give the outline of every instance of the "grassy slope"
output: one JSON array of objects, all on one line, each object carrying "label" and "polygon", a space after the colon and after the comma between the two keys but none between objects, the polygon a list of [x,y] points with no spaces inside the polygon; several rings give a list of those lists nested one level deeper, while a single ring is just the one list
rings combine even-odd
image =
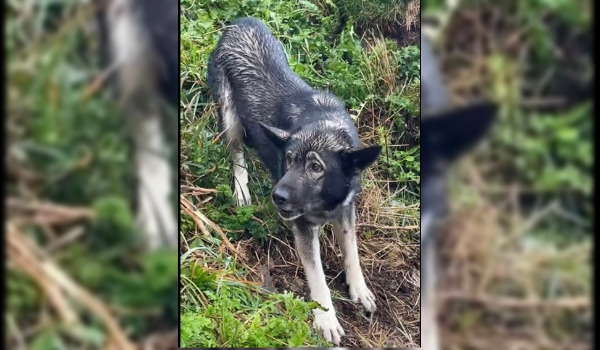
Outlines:
[{"label": "grassy slope", "polygon": [[[217,3],[204,1],[182,1],[182,63],[181,163],[183,203],[182,220],[185,242],[182,248],[182,346],[243,346],[266,347],[295,346],[325,346],[323,340],[309,329],[306,322],[310,317],[310,305],[303,301],[307,293],[296,256],[290,247],[289,230],[278,220],[268,199],[271,185],[256,157],[250,157],[250,187],[254,206],[235,209],[231,196],[230,161],[222,144],[216,140],[217,132],[213,105],[209,103],[206,82],[206,62],[224,24],[238,17],[250,15],[263,19],[283,44],[292,69],[314,86],[332,91],[340,97],[357,120],[364,142],[387,145],[379,164],[364,175],[364,190],[359,199],[359,238],[363,264],[383,310],[371,322],[350,302],[341,282],[339,251],[327,234],[322,241],[322,253],[327,276],[331,280],[335,306],[348,334],[347,346],[413,346],[418,344],[419,199],[418,188],[419,165],[418,148],[407,149],[418,134],[419,50],[413,46],[399,48],[395,42],[370,39],[361,42],[353,30],[351,17],[344,27],[339,27],[338,9],[330,3],[301,1],[222,1]],[[278,294],[287,288],[296,294]],[[280,292],[272,294],[265,293],[264,288]],[[233,245],[227,248],[225,236]]]}]

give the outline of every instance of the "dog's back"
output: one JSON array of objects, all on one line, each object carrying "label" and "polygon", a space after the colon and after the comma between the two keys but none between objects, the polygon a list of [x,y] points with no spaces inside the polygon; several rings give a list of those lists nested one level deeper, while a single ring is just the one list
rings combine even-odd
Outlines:
[{"label": "dog's back", "polygon": [[261,106],[272,107],[276,101],[276,97],[288,96],[298,92],[309,90],[311,88],[289,69],[287,59],[280,43],[274,39],[272,33],[264,23],[251,17],[236,20],[226,26],[216,47],[210,56],[208,68],[208,82],[211,93],[216,100],[220,100],[224,84],[230,83],[229,89],[234,90],[250,109],[258,107],[252,102],[261,101]]},{"label": "dog's back", "polygon": [[225,140],[230,150],[235,153],[245,144],[257,150],[261,160],[270,171],[275,181],[283,174],[281,148],[269,138],[259,123],[285,130],[292,133],[309,124],[320,121],[319,128],[324,129],[331,126],[336,135],[342,133],[341,138],[347,148],[355,148],[361,146],[356,128],[340,100],[331,94],[313,89],[296,74],[290,68],[282,46],[275,38],[265,24],[254,18],[242,18],[234,21],[226,27],[216,47],[211,54],[208,67],[208,84],[212,99],[219,104],[219,124]]}]

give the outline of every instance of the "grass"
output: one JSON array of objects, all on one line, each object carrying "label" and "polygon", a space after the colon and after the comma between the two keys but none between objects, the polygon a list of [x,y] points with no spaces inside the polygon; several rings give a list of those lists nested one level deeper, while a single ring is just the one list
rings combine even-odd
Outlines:
[{"label": "grass", "polygon": [[[364,142],[386,145],[380,161],[363,176],[364,191],[359,198],[359,248],[368,282],[376,293],[380,311],[371,320],[347,299],[339,253],[327,227],[321,240],[324,267],[340,319],[348,334],[344,347],[418,346],[419,197],[418,180],[419,159],[418,130],[419,54],[409,34],[410,13],[396,13],[400,27],[388,28],[389,20],[361,2],[295,1],[187,1],[183,3],[181,132],[182,222],[185,239],[181,251],[182,342],[192,345],[241,346],[328,346],[308,325],[311,315],[303,273],[291,244],[289,229],[279,221],[268,201],[270,186],[262,166],[252,156],[250,188],[255,205],[244,209],[232,206],[229,157],[216,138],[214,107],[208,100],[205,63],[224,23],[241,15],[254,15],[265,21],[282,41],[293,69],[314,86],[339,94],[356,120]],[[458,166],[452,188],[453,208],[444,236],[443,256],[446,268],[441,298],[446,312],[441,320],[447,348],[588,349],[592,333],[591,292],[591,152],[589,83],[593,72],[586,45],[591,13],[586,2],[545,1],[499,4],[483,1],[474,9],[463,3],[451,17],[438,47],[453,100],[459,102],[475,95],[492,97],[500,103],[502,112],[489,141]],[[177,315],[175,252],[143,253],[129,207],[131,175],[127,132],[109,92],[88,96],[88,87],[98,73],[88,5],[67,1],[36,3],[9,1],[6,6],[7,91],[6,222],[7,261],[6,346],[12,349],[105,349],[116,344],[125,350],[175,327]],[[423,14],[435,9],[426,2]],[[172,344],[177,336],[163,339]]]},{"label": "grass", "polygon": [[358,211],[359,250],[368,282],[376,293],[380,311],[370,320],[350,301],[343,283],[343,272],[338,250],[327,227],[321,240],[324,267],[339,317],[346,331],[345,346],[376,347],[417,346],[419,342],[419,236],[419,150],[418,145],[419,89],[419,50],[415,45],[398,45],[396,37],[384,37],[376,27],[364,29],[359,38],[352,19],[342,21],[336,2],[282,1],[182,1],[181,74],[182,78],[181,115],[182,230],[184,238],[182,252],[182,345],[232,347],[256,346],[267,347],[322,347],[331,346],[307,326],[311,318],[311,305],[301,266],[293,249],[290,231],[278,218],[268,198],[272,186],[264,169],[254,156],[249,157],[250,190],[254,205],[242,208],[235,207],[232,199],[230,161],[227,152],[217,137],[215,106],[210,102],[206,80],[206,63],[224,25],[235,18],[251,15],[264,21],[282,43],[292,69],[314,87],[331,91],[341,98],[358,125],[361,138],[366,144],[377,143],[384,145],[385,150],[378,164],[365,173]]}]

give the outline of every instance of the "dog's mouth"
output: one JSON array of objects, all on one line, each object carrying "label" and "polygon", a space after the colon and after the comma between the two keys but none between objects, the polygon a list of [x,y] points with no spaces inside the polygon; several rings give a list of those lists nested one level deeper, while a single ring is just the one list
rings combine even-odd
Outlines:
[{"label": "dog's mouth", "polygon": [[302,216],[304,213],[291,210],[287,210],[279,208],[278,209],[277,207],[279,216],[284,220],[289,221],[294,220]]}]

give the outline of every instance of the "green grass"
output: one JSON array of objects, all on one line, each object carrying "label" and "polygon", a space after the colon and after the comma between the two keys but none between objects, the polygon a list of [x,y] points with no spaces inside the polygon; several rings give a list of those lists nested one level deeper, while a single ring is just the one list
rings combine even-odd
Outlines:
[{"label": "green grass", "polygon": [[[184,186],[181,192],[201,214],[221,228],[231,242],[240,245],[243,258],[223,247],[223,238],[207,225],[206,220],[195,214],[182,214],[183,231],[186,241],[181,251],[186,257],[182,262],[182,343],[191,346],[245,347],[328,346],[320,335],[308,328],[311,304],[304,301],[302,295],[269,293],[255,285],[256,275],[252,250],[287,241],[291,244],[288,228],[279,220],[269,199],[271,184],[264,169],[253,154],[249,157],[250,190],[254,205],[236,209],[232,198],[230,160],[222,143],[215,140],[217,134],[215,106],[209,101],[206,72],[208,56],[216,44],[224,24],[242,16],[254,16],[265,22],[282,43],[292,69],[315,88],[329,90],[341,98],[352,115],[356,116],[363,142],[387,145],[380,161],[364,178],[365,215],[359,215],[359,222],[370,221],[369,197],[380,196],[382,206],[394,202],[373,229],[365,229],[362,234],[388,240],[391,245],[418,243],[418,237],[399,230],[381,228],[377,225],[396,225],[400,221],[412,225],[418,221],[419,185],[419,147],[410,149],[404,142],[418,137],[420,67],[418,46],[399,47],[392,40],[359,40],[351,20],[340,26],[339,11],[333,2],[287,1],[182,1],[181,40],[182,111],[181,116],[181,170]],[[366,337],[361,344],[387,344],[365,332]]]},{"label": "green grass", "polygon": [[[244,281],[225,277],[227,275],[243,275],[243,268],[227,258],[219,255],[206,244],[202,244],[190,248],[182,259],[182,281],[184,286],[182,298],[181,333],[181,347],[208,347],[225,346],[248,347],[301,347],[313,344],[325,346],[325,342],[312,335],[307,321],[311,309],[318,306],[313,303],[308,303],[296,297],[291,293],[265,295],[255,286]],[[202,264],[210,264],[210,260],[223,262],[223,267],[217,273],[204,270]]]}]

